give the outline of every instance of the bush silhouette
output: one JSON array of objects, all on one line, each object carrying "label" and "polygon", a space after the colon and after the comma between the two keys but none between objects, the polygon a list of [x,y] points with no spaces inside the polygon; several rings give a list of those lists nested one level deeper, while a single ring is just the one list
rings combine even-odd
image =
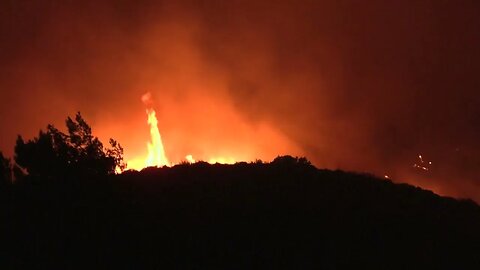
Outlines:
[{"label": "bush silhouette", "polygon": [[272,166],[273,165],[280,167],[293,167],[297,166],[304,167],[311,167],[312,165],[310,161],[307,158],[303,157],[293,157],[289,155],[284,155],[286,156],[279,156],[275,158],[272,162]]},{"label": "bush silhouette", "polygon": [[3,153],[1,151],[0,154],[0,186],[5,186],[10,184],[12,179],[11,167],[11,163],[10,159],[4,157]]},{"label": "bush silhouette", "polygon": [[72,175],[82,176],[89,175],[102,175],[113,174],[117,169],[123,171],[126,166],[123,162],[123,149],[119,143],[110,138],[110,148],[104,148],[102,142],[96,137],[92,135],[91,128],[82,117],[80,113],[77,113],[74,119],[67,117],[66,122],[68,133],[66,134],[58,130],[52,125],[48,125],[46,131],[41,130],[38,136],[33,139],[25,142],[21,136],[18,136],[15,148],[15,160],[16,164],[25,170],[31,177],[40,177],[43,179],[60,178]]}]

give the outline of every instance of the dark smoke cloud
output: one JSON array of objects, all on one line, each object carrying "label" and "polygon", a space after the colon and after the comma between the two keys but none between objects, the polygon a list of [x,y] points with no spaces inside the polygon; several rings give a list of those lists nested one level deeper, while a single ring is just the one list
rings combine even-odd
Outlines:
[{"label": "dark smoke cloud", "polygon": [[[1,135],[0,148],[10,152],[17,133],[32,136],[49,121],[59,125],[66,115],[80,109],[94,125],[104,127],[99,132],[120,134],[144,128],[138,120],[144,118],[144,109],[139,97],[149,90],[154,94],[164,115],[186,104],[198,111],[204,110],[204,100],[211,97],[232,105],[245,121],[253,126],[267,123],[276,128],[318,166],[384,174],[446,194],[480,199],[479,172],[480,103],[478,70],[480,70],[479,36],[480,22],[478,1],[421,1],[191,1],[182,3],[171,1],[35,1],[5,1],[0,4],[0,84],[2,105],[0,111]],[[177,126],[198,134],[201,127],[195,128],[187,115],[177,119],[162,119],[171,141],[184,138],[169,127]],[[412,168],[419,153],[433,162],[430,172],[422,173]],[[131,148],[143,147],[144,135],[140,132],[136,141]]]}]

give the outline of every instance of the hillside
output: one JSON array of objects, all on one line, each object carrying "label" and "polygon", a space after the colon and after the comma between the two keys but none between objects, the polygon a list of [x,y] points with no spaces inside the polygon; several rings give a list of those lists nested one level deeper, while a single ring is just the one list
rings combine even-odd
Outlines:
[{"label": "hillside", "polygon": [[122,174],[98,179],[75,179],[51,180],[29,179],[1,191],[2,248],[0,258],[2,269],[22,269],[51,266],[64,269],[100,266],[106,269],[120,268],[135,269],[142,268],[221,269],[280,268],[303,269],[308,267],[331,269],[362,267],[377,269],[477,269],[480,264],[480,207],[472,201],[441,197],[431,192],[405,184],[397,184],[368,175],[317,169],[304,160],[288,157],[279,157],[271,163],[238,163],[234,165],[211,165],[207,163],[183,164],[168,168],[149,168],[140,172],[128,171]]}]

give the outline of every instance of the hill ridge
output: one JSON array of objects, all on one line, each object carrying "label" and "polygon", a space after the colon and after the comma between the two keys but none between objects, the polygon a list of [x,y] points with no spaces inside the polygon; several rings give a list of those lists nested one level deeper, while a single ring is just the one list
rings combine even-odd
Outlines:
[{"label": "hill ridge", "polygon": [[241,268],[272,267],[303,268],[311,266],[332,269],[366,266],[371,268],[412,269],[430,268],[445,269],[456,267],[464,269],[474,268],[479,265],[480,235],[480,207],[471,200],[458,200],[437,195],[432,192],[406,184],[397,184],[371,175],[319,169],[298,158],[282,157],[270,163],[239,163],[231,165],[201,163],[176,165],[170,168],[148,168],[141,171],[128,171],[122,174],[98,179],[84,179],[80,181],[38,182],[24,183],[14,187],[3,196],[2,213],[6,215],[7,249],[7,266],[54,265],[69,269],[77,266],[134,267],[217,268]]}]

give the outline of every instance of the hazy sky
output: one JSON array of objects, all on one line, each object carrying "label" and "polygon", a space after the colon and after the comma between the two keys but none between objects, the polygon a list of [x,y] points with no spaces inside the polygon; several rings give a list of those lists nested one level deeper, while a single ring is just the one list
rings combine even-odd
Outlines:
[{"label": "hazy sky", "polygon": [[[24,1],[9,0],[0,2],[0,149],[11,156],[17,133],[29,139],[50,122],[61,128],[66,117],[80,111],[100,138],[115,137],[125,146],[127,158],[144,158],[149,134],[142,95],[151,91],[167,154],[171,160],[179,160],[189,153],[200,159],[219,157],[252,160],[256,158],[270,159],[279,154],[305,155],[318,167],[371,172],[381,176],[388,174],[397,181],[407,182],[450,195],[480,199],[480,96],[477,92],[480,88],[480,2],[475,0],[344,1],[119,1]],[[428,172],[413,168],[419,154],[432,163]]]}]

